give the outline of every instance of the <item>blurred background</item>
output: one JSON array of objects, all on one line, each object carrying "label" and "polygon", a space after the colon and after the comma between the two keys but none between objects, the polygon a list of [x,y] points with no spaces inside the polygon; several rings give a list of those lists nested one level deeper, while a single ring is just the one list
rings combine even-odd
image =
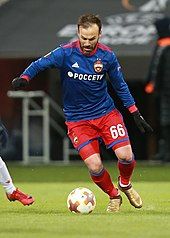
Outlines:
[{"label": "blurred background", "polygon": [[[37,162],[49,163],[52,162],[60,162],[69,163],[69,161],[76,161],[80,159],[75,152],[66,136],[66,129],[62,112],[62,101],[59,72],[55,69],[49,69],[37,75],[31,83],[29,88],[23,92],[12,92],[11,83],[12,79],[20,75],[25,68],[34,60],[44,55],[61,44],[76,39],[76,23],[79,16],[85,13],[94,13],[99,15],[103,23],[103,33],[101,42],[111,47],[116,54],[122,67],[124,75],[133,96],[140,111],[144,117],[152,126],[154,130],[154,135],[141,135],[128,112],[123,108],[121,102],[114,94],[108,80],[109,90],[116,102],[117,107],[123,114],[132,144],[136,159],[148,161],[158,161],[162,158],[156,155],[159,154],[161,127],[159,121],[160,112],[157,109],[157,98],[155,93],[146,93],[145,88],[147,83],[150,64],[153,52],[157,43],[157,33],[154,22],[159,19],[166,17],[170,15],[170,2],[167,0],[98,0],[64,0],[60,1],[54,0],[0,0],[0,116],[9,131],[9,140],[7,148],[2,152],[3,158],[10,161],[22,161],[26,164]],[[102,145],[101,149],[105,160],[113,160],[114,154]]]}]

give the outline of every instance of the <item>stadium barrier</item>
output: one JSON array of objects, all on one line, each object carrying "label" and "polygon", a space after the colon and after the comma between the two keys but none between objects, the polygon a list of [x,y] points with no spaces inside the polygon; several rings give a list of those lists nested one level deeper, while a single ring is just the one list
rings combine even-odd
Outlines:
[{"label": "stadium barrier", "polygon": [[[50,126],[62,137],[63,151],[63,158],[60,162],[67,164],[70,162],[70,155],[76,155],[77,153],[70,145],[70,141],[66,134],[65,130],[63,129],[55,119],[50,116],[50,107],[64,120],[63,112],[59,105],[47,94],[43,91],[25,91],[19,90],[21,91],[8,91],[7,93],[8,97],[15,98],[20,98],[22,101],[22,134],[23,138],[22,142],[23,150],[23,164],[27,165],[36,162],[42,162],[48,165],[51,161],[50,156]],[[29,137],[30,117],[42,117],[42,155],[30,155],[30,142]],[[41,100],[41,104],[36,102],[35,98],[39,98]]]}]

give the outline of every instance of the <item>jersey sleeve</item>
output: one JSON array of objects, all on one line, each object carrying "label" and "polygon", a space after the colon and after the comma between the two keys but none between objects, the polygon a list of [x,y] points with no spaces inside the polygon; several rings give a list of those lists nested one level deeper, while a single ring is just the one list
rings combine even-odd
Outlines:
[{"label": "jersey sleeve", "polygon": [[45,70],[46,69],[56,67],[56,68],[60,68],[62,66],[64,57],[64,52],[62,48],[60,47],[59,47],[54,50],[50,52],[44,56],[33,62],[28,66],[20,76],[20,77],[25,76],[26,76],[30,79],[31,79],[41,71]]},{"label": "jersey sleeve", "polygon": [[121,67],[117,59],[117,58],[113,52],[112,52],[109,60],[110,64],[108,71],[109,78],[114,89],[116,93],[119,97],[123,103],[123,104],[126,108],[130,108],[131,106],[135,105],[135,103],[134,99],[131,94],[129,90],[128,86],[124,79],[122,72]]}]

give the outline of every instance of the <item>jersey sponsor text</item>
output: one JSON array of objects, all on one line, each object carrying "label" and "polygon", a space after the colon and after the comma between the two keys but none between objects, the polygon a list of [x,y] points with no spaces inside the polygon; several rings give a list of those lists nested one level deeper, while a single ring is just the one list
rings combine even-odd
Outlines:
[{"label": "jersey sponsor text", "polygon": [[90,74],[82,74],[74,73],[70,71],[68,71],[68,75],[71,79],[72,78],[80,80],[96,81],[98,81],[102,79],[104,75],[104,74],[99,75],[93,74],[94,75]]}]

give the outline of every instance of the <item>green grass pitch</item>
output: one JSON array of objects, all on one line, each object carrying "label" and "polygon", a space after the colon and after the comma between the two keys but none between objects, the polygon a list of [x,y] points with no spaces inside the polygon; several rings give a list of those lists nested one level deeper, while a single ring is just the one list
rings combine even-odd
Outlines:
[{"label": "green grass pitch", "polygon": [[[98,238],[102,237],[111,238],[170,238],[170,165],[154,166],[148,165],[138,165],[134,173],[133,184],[136,189],[140,194],[143,200],[144,204],[142,209],[136,209],[129,204],[125,196],[123,194],[123,203],[120,212],[112,214],[107,214],[106,209],[109,200],[106,194],[105,194],[93,184],[89,178],[87,170],[82,163],[71,166],[32,166],[26,167],[10,164],[8,166],[16,186],[26,192],[35,196],[36,200],[34,205],[26,207],[17,202],[9,202],[6,198],[2,188],[0,192],[0,237],[7,238],[63,238],[67,237],[74,238]],[[67,196],[71,190],[80,186],[87,187],[95,193],[97,204],[95,209],[90,215],[79,215],[69,212],[66,205]],[[116,164],[105,164],[111,174],[114,182],[116,182],[117,173]]]}]

